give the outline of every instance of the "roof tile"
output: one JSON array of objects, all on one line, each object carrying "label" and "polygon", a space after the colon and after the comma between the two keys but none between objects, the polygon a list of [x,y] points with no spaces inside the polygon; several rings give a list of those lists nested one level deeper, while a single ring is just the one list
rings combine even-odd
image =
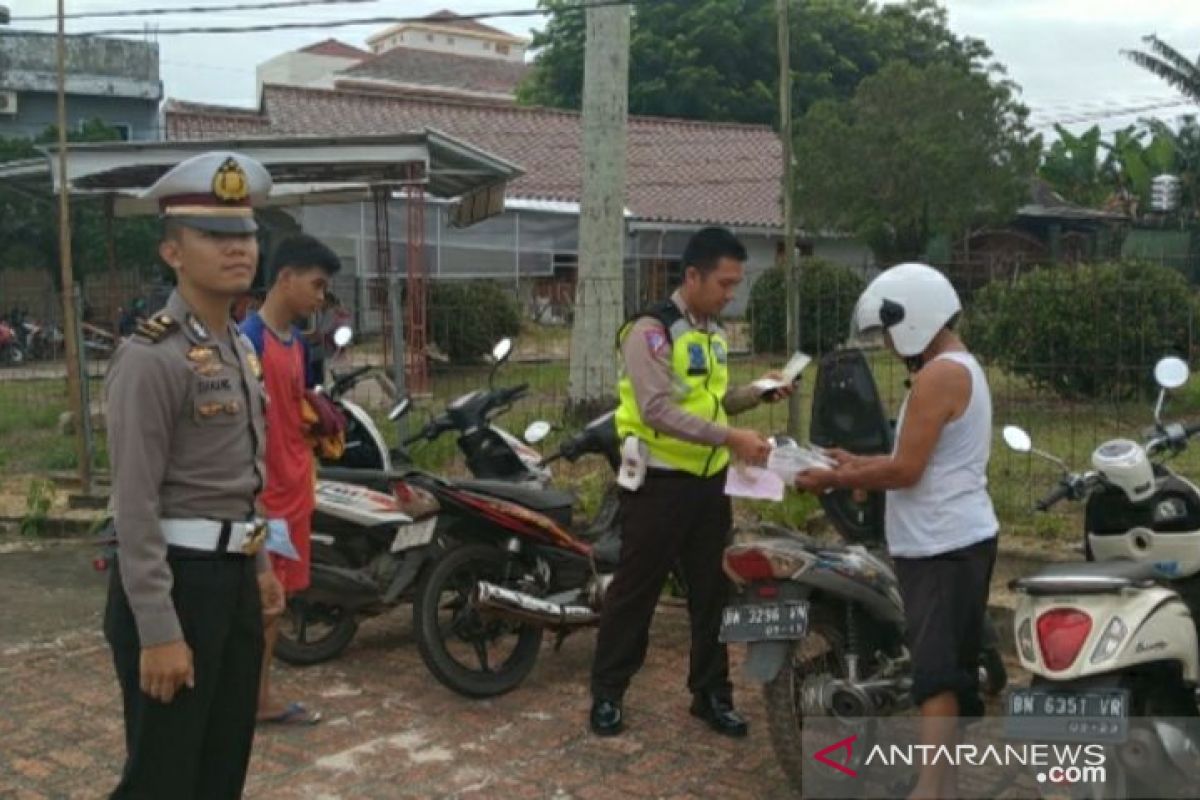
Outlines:
[{"label": "roof tile", "polygon": [[[509,186],[513,197],[579,202],[582,194],[582,115],[571,111],[411,97],[396,97],[358,92],[266,85],[258,116],[171,101],[165,111],[168,139],[218,138],[248,133],[262,135],[366,135],[434,128],[520,165],[526,173]],[[637,218],[651,221],[777,227],[781,225],[779,198],[782,167],[780,141],[769,127],[632,116],[628,122],[626,205]]]}]

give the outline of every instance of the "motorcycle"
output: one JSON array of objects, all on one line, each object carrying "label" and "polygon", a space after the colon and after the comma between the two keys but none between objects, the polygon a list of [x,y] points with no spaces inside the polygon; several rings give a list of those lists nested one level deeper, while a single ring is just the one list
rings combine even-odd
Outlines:
[{"label": "motorcycle", "polygon": [[17,365],[21,364],[26,357],[15,330],[5,320],[0,320],[0,364]]},{"label": "motorcycle", "polygon": [[[897,714],[911,707],[911,661],[904,640],[904,608],[895,573],[887,557],[883,527],[884,494],[841,490],[821,495],[820,503],[842,541],[827,543],[782,526],[763,524],[755,538],[734,543],[725,550],[723,567],[735,585],[735,595],[723,613],[721,639],[727,643],[746,643],[745,675],[762,686],[770,737],[776,756],[792,784],[799,790],[805,770],[801,736],[806,717],[833,717],[852,729],[867,718]],[[822,359],[814,393],[810,438],[819,447],[837,447],[865,456],[892,452],[893,433],[865,356],[856,348],[830,353]],[[980,666],[981,684],[989,695],[997,693],[1008,682],[993,625],[986,617]],[[820,777],[838,782],[843,776],[832,770]],[[805,780],[815,780],[809,769]]]},{"label": "motorcycle", "polygon": [[34,322],[26,321],[22,323],[25,331],[26,351],[30,360],[52,360],[58,357],[63,351],[65,344],[64,335],[60,329],[52,325],[45,325]]},{"label": "motorcycle", "polygon": [[1085,562],[1054,565],[1010,583],[1019,596],[1013,625],[1021,664],[1033,677],[1028,688],[1015,689],[1009,694],[1005,733],[1016,739],[1104,743],[1107,752],[1105,781],[1077,787],[1092,797],[1195,797],[1195,780],[1200,773],[1200,649],[1197,626],[1200,615],[1200,488],[1164,463],[1185,450],[1200,424],[1162,423],[1162,411],[1168,391],[1186,384],[1190,372],[1181,359],[1165,358],[1154,369],[1160,390],[1152,427],[1143,444],[1123,438],[1102,443],[1092,454],[1090,472],[1072,472],[1062,460],[1035,448],[1028,433],[1012,425],[1004,429],[1004,441],[1013,450],[1046,458],[1064,471],[1058,485],[1035,505],[1042,512],[1065,500],[1084,502]]},{"label": "motorcycle", "polygon": [[[498,370],[511,356],[513,341],[505,337],[494,346],[487,390],[475,390],[451,400],[444,411],[431,420],[403,444],[409,446],[422,440],[433,441],[448,432],[458,432],[457,443],[471,473],[476,479],[533,484],[548,487],[551,476],[539,452],[491,421],[528,393],[528,384],[507,388],[495,388],[495,377]],[[350,391],[377,368],[364,366],[342,374],[332,372],[333,382],[327,393],[339,406],[347,418],[346,445],[343,457],[322,462],[325,466],[390,472],[393,463],[405,458],[397,448],[389,448],[369,413],[346,397]],[[349,328],[342,328],[334,335],[339,347],[345,347],[350,337]],[[402,415],[394,409],[389,418],[395,421]]]},{"label": "motorcycle", "polygon": [[[396,447],[389,447],[369,412],[350,400],[347,394],[374,370],[368,366],[340,374],[334,370],[332,383],[323,390],[346,417],[345,449],[339,458],[323,460],[319,470],[313,521],[310,588],[290,598],[276,651],[283,661],[297,665],[315,664],[338,656],[354,637],[360,619],[380,614],[412,598],[412,593],[431,556],[440,507],[437,492],[458,490],[483,497],[498,498],[569,518],[574,496],[543,486],[537,476],[548,475],[553,458],[544,461],[536,451],[489,421],[528,388],[494,389],[494,374],[511,352],[511,340],[503,340],[493,351],[494,365],[487,392],[474,392],[452,401],[446,411]],[[478,479],[442,481],[411,469],[406,448],[422,440],[431,440],[450,430],[460,430],[459,444]],[[526,432],[526,439],[534,444],[550,432],[547,423],[533,423]],[[393,408],[388,419],[398,421],[411,408],[407,398]],[[348,344],[352,333],[345,327],[334,334],[339,350]],[[577,458],[573,445],[570,441],[562,447],[563,457]],[[615,496],[604,508],[615,508]]]},{"label": "motorcycle", "polygon": [[[415,594],[414,623],[421,658],[439,683],[469,697],[493,697],[515,689],[534,668],[545,630],[556,633],[558,647],[570,633],[598,623],[600,606],[620,553],[616,484],[605,493],[597,516],[585,522],[572,519],[573,496],[510,483],[504,490],[485,493],[467,484],[423,478],[413,479],[436,496],[442,509],[435,555]],[[613,412],[597,418],[565,442],[539,465],[544,468],[560,457],[572,461],[587,454],[603,454],[615,474],[620,462]]]}]

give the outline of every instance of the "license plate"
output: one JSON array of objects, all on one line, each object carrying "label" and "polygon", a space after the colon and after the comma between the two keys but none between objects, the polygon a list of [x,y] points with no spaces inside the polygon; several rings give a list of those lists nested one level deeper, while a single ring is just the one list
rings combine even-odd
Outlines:
[{"label": "license plate", "polygon": [[426,545],[432,540],[436,527],[437,517],[430,518],[405,525],[399,527],[390,549],[392,553]]},{"label": "license plate", "polygon": [[1008,696],[1005,732],[1010,738],[1063,741],[1123,741],[1128,737],[1129,691],[1122,689],[1059,690],[1031,689],[1014,689]]},{"label": "license plate", "polygon": [[790,640],[803,638],[807,634],[809,606],[808,601],[781,601],[769,603],[760,603],[728,606],[724,609],[720,637],[721,642],[745,642],[771,640]]}]

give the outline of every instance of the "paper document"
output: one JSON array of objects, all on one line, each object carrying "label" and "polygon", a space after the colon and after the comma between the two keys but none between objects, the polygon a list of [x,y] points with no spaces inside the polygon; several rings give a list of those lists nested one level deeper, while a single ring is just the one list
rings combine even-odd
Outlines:
[{"label": "paper document", "polygon": [[728,471],[725,493],[730,496],[779,502],[783,500],[785,488],[784,480],[775,473],[767,469],[743,465],[732,465]]},{"label": "paper document", "polygon": [[813,469],[833,469],[837,464],[817,447],[806,447],[793,444],[789,446],[773,448],[768,459],[767,469],[778,476],[788,484],[792,483],[797,474]]},{"label": "paper document", "polygon": [[811,357],[797,350],[780,372],[783,379],[762,378],[753,382],[751,386],[758,390],[760,395],[768,394],[777,390],[791,385],[796,382],[805,368],[811,363]]}]

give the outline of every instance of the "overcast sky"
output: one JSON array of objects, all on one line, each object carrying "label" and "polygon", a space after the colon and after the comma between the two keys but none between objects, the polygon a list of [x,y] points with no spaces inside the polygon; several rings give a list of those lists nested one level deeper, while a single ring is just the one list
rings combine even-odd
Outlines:
[{"label": "overcast sky", "polygon": [[[1054,121],[1076,121],[1068,127],[1085,128],[1094,121],[1079,116],[1107,115],[1095,120],[1107,131],[1135,121],[1139,114],[1173,118],[1187,107],[1156,108],[1115,117],[1113,110],[1160,105],[1178,98],[1167,85],[1120,56],[1120,49],[1140,46],[1140,36],[1155,32],[1193,59],[1200,55],[1200,2],[1193,0],[948,0],[951,26],[957,33],[984,39],[1020,87],[1039,127]],[[275,55],[332,36],[359,46],[379,25],[228,35],[159,35],[162,70],[167,96],[192,101],[253,106],[255,65]],[[376,16],[417,16],[448,8],[462,14],[536,8],[536,0],[383,0],[337,6],[264,11],[185,14],[145,18],[162,28],[204,24],[228,25],[364,18]],[[67,13],[128,8],[162,8],[228,4],[233,0],[67,0]],[[0,0],[17,16],[53,14],[57,0]],[[69,20],[69,33],[138,26],[136,19]],[[539,17],[498,17],[488,23],[521,36],[543,23]],[[54,22],[13,22],[14,29],[54,30]]]}]

